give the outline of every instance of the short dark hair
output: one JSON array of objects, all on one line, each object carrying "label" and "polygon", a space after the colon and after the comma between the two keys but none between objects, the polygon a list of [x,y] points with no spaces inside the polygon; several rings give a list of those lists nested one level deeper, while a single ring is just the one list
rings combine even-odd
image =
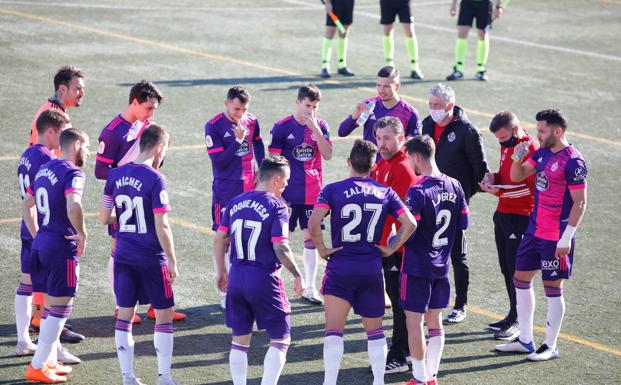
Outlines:
[{"label": "short dark hair", "polygon": [[501,111],[496,114],[492,119],[489,129],[493,133],[497,132],[500,129],[504,127],[512,128],[521,125],[516,115],[509,111]]},{"label": "short dark hair", "polygon": [[299,88],[298,92],[297,99],[301,101],[305,98],[307,98],[312,102],[321,100],[321,93],[318,87],[312,83],[308,83]]},{"label": "short dark hair", "polygon": [[243,87],[241,86],[234,86],[228,90],[227,96],[227,100],[231,100],[238,99],[243,104],[250,102],[251,97],[249,91]]},{"label": "short dark hair", "polygon": [[141,80],[140,82],[135,84],[131,89],[129,97],[129,103],[130,105],[135,98],[139,103],[143,103],[147,101],[152,98],[156,98],[159,104],[163,98],[161,93],[157,87],[152,82],[145,80]]},{"label": "short dark hair", "polygon": [[83,130],[78,128],[72,127],[74,128],[68,128],[62,131],[60,138],[60,147],[62,151],[66,150],[78,140],[84,143],[88,138],[88,134]]},{"label": "short dark hair", "polygon": [[377,76],[383,78],[389,78],[394,80],[400,76],[400,73],[395,67],[391,66],[385,66],[378,71]]},{"label": "short dark hair", "polygon": [[141,153],[142,152],[150,150],[160,144],[168,145],[170,137],[164,128],[155,124],[151,124],[151,125],[144,129],[141,135],[139,144]]},{"label": "short dark hair", "polygon": [[376,135],[377,129],[388,127],[392,127],[396,135],[405,134],[403,124],[399,118],[394,116],[384,116],[376,121],[374,125],[374,129],[373,134]]},{"label": "short dark hair", "polygon": [[38,135],[43,135],[49,128],[53,129],[56,133],[63,125],[72,123],[70,119],[66,114],[61,111],[53,109],[49,109],[42,112],[37,119],[35,124],[37,131]]},{"label": "short dark hair", "polygon": [[375,163],[375,161],[378,150],[375,144],[367,140],[356,139],[351,149],[349,157],[352,168],[357,172],[362,174],[366,174],[370,173]]},{"label": "short dark hair", "polygon": [[559,109],[547,109],[538,112],[535,117],[537,121],[545,121],[547,125],[559,126],[563,131],[566,131],[568,124],[567,118],[565,116]]},{"label": "short dark hair", "polygon": [[74,78],[83,78],[84,76],[82,69],[72,66],[61,66],[57,72],[54,77],[54,85],[55,91],[58,91],[60,85],[64,85],[68,86],[69,82]]},{"label": "short dark hair", "polygon": [[405,144],[406,152],[407,150],[408,155],[418,154],[425,159],[430,159],[434,157],[436,148],[434,140],[430,136],[426,135],[416,135]]},{"label": "short dark hair", "polygon": [[263,160],[259,168],[258,175],[258,180],[261,182],[265,182],[271,180],[272,177],[277,174],[284,174],[286,169],[289,169],[289,161],[285,157],[277,155],[270,155]]}]

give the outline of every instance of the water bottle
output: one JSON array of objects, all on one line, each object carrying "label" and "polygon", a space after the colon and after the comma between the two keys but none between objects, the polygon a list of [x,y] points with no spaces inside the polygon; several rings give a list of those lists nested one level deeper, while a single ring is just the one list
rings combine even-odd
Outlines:
[{"label": "water bottle", "polygon": [[376,103],[375,100],[371,100],[366,106],[368,107],[364,110],[356,121],[356,122],[358,126],[362,126],[365,124],[369,117],[373,112]]},{"label": "water bottle", "polygon": [[520,150],[516,152],[513,153],[511,157],[513,161],[517,162],[522,160],[522,159],[529,151],[531,141],[528,141],[526,146]]}]

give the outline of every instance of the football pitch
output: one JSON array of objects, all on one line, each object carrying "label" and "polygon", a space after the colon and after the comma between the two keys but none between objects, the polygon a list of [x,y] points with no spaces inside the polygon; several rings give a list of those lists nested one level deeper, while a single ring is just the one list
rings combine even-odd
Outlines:
[{"label": "football pitch", "polygon": [[[384,62],[377,0],[357,0],[349,46],[349,66],[358,76],[323,80],[318,77],[325,16],[318,0],[163,1],[82,0],[58,2],[0,0],[0,95],[3,136],[0,146],[0,207],[0,379],[0,384],[20,384],[29,359],[14,357],[15,335],[13,300],[19,274],[19,196],[16,172],[19,154],[24,150],[35,111],[53,92],[52,77],[60,65],[71,64],[85,69],[86,94],[81,108],[69,110],[74,125],[89,132],[93,155],[99,130],[126,107],[130,86],[143,78],[156,82],[165,97],[153,120],[170,130],[173,142],[162,171],[168,179],[172,210],[171,219],[181,275],[174,287],[177,307],[190,315],[187,321],[175,324],[173,374],[181,384],[230,384],[228,356],[230,341],[213,279],[210,207],[212,174],[203,139],[205,121],[222,110],[227,88],[240,83],[252,93],[251,112],[258,116],[264,141],[269,144],[269,130],[276,120],[293,112],[298,86],[314,81],[323,92],[319,113],[330,125],[333,138],[340,122],[350,113],[358,100],[375,95],[375,75]],[[484,329],[488,323],[504,317],[509,306],[497,259],[491,222],[497,199],[479,192],[471,202],[471,227],[467,235],[471,275],[468,318],[463,324],[445,327],[446,344],[439,374],[439,384],[621,384],[621,262],[621,220],[618,211],[621,157],[621,128],[616,110],[621,97],[619,76],[621,37],[621,0],[565,0],[561,1],[515,0],[493,28],[487,82],[474,81],[476,44],[471,33],[464,81],[453,83],[458,103],[482,132],[490,169],[497,170],[499,145],[488,129],[493,113],[506,109],[516,113],[529,133],[534,134],[534,114],[543,108],[560,107],[570,119],[569,138],[587,160],[589,205],[577,237],[574,276],[565,285],[566,312],[559,341],[560,359],[542,363],[527,363],[524,356],[495,354],[492,334]],[[88,339],[68,349],[83,360],[70,377],[71,384],[114,384],[121,380],[114,344],[113,300],[106,274],[111,239],[96,219],[103,183],[93,177],[94,155],[85,166],[87,185],[84,197],[89,241],[81,263],[79,292],[70,321]],[[412,0],[424,81],[411,82],[401,26],[396,26],[396,63],[403,73],[401,95],[426,117],[426,91],[452,71],[456,21],[449,16],[449,0]],[[292,298],[292,342],[280,384],[322,384],[323,310]],[[371,384],[364,329],[358,316],[350,315],[345,332],[345,352],[339,378],[339,384]],[[156,383],[156,359],[152,342],[153,320],[134,326],[137,376],[148,384]],[[345,160],[353,138],[334,138],[334,158],[324,164],[324,184],[348,176]],[[264,332],[256,332],[249,353],[249,384],[259,384],[268,340]],[[547,304],[540,281],[536,281],[535,343],[543,342]],[[386,384],[404,383],[410,374],[386,375]],[[302,241],[299,231],[292,236],[292,248],[300,258]],[[383,326],[390,337],[391,322],[389,309]],[[288,289],[291,282],[289,272],[283,272]]]}]

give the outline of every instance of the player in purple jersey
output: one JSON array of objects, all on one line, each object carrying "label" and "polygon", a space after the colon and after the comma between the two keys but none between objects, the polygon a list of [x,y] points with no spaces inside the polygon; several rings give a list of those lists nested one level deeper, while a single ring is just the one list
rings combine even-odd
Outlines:
[{"label": "player in purple jersey", "polygon": [[[363,102],[357,103],[352,114],[345,119],[340,125],[338,131],[338,136],[343,137],[350,135],[359,125],[358,120],[363,113],[368,113],[368,118],[363,124],[363,139],[370,141],[375,144],[377,143],[374,134],[374,126],[376,121],[385,116],[393,116],[398,117],[401,121],[405,130],[406,137],[412,137],[421,133],[421,121],[418,113],[414,107],[400,97],[398,93],[401,85],[399,71],[395,68],[391,66],[386,66],[379,70],[377,76],[376,87],[378,96],[364,100]],[[371,111],[371,105],[374,105]]]},{"label": "player in purple jersey", "polygon": [[34,289],[45,293],[45,303],[44,316],[41,321],[40,331],[37,349],[31,363],[27,368],[25,378],[29,381],[51,383],[66,381],[65,374],[71,373],[71,368],[58,363],[56,355],[59,338],[66,320],[71,313],[73,300],[77,292],[79,258],[83,255],[87,238],[81,201],[85,180],[84,173],[80,170],[89,154],[88,148],[89,142],[88,137],[84,131],[74,128],[66,128],[60,136],[61,155],[59,159],[53,159],[41,166],[27,191],[24,207],[31,207],[33,201],[36,205],[38,230],[32,243],[31,266],[31,276]]},{"label": "player in purple jersey", "polygon": [[33,344],[29,334],[29,325],[32,314],[32,287],[30,258],[32,241],[38,230],[37,216],[34,200],[26,200],[27,192],[35,178],[40,166],[55,158],[52,151],[59,148],[59,140],[61,132],[71,124],[67,115],[60,111],[50,109],[42,112],[36,122],[37,142],[25,150],[21,156],[17,172],[22,204],[22,219],[20,231],[21,245],[21,274],[15,297],[15,311],[17,334],[18,340],[16,350],[17,356],[33,355],[37,346]]},{"label": "player in purple jersey", "polygon": [[[134,345],[132,334],[132,321],[138,304],[150,303],[155,313],[154,344],[158,361],[158,385],[177,385],[171,374],[171,367],[173,344],[173,332],[174,298],[172,285],[178,277],[177,260],[174,249],[173,238],[167,215],[170,210],[165,177],[157,171],[164,159],[170,137],[163,128],[153,124],[144,130],[139,140],[140,152],[134,161],[110,171],[103,194],[99,218],[102,224],[117,223],[118,230],[114,255],[114,289],[117,305],[119,309],[115,327],[115,340],[124,385],[139,385],[143,383],[135,377],[133,365]],[[112,215],[113,208],[116,215]]]},{"label": "player in purple jersey", "polygon": [[[415,221],[398,196],[390,187],[381,184],[370,178],[378,148],[371,142],[357,139],[354,144],[347,162],[350,172],[350,178],[325,186],[321,191],[309,222],[310,233],[321,257],[328,260],[322,287],[325,303],[326,326],[324,344],[324,364],[325,370],[324,385],[336,385],[339,369],[343,354],[343,333],[347,317],[351,308],[362,317],[368,340],[368,353],[374,377],[373,385],[383,385],[387,352],[387,343],[383,333],[382,320],[385,311],[382,257],[391,255],[401,247],[416,227]],[[401,226],[394,240],[387,246],[378,246],[388,214],[397,219]],[[327,248],[324,243],[321,226],[322,219],[330,214],[332,248]]]},{"label": "player in purple jersey", "polygon": [[[448,276],[450,255],[456,232],[465,230],[468,225],[468,208],[463,190],[458,181],[440,172],[435,161],[435,143],[431,137],[418,135],[406,143],[406,149],[412,167],[417,175],[424,176],[421,181],[409,189],[405,203],[418,222],[416,233],[406,242],[401,271],[400,303],[406,314],[409,347],[412,359],[412,370],[413,376],[406,385],[426,384],[435,385],[444,343],[444,334],[442,326],[442,309],[448,307],[450,295],[450,286]],[[427,345],[424,337],[423,322],[427,324],[429,340]]]},{"label": "player in purple jersey", "polygon": [[313,304],[319,305],[323,303],[315,284],[317,272],[318,255],[307,228],[309,219],[322,185],[322,159],[330,160],[332,156],[332,144],[330,140],[328,125],[326,121],[316,116],[321,97],[320,89],[312,84],[306,84],[299,89],[296,104],[296,112],[276,122],[271,132],[271,143],[268,148],[269,152],[284,156],[290,162],[291,172],[291,178],[286,189],[283,193],[283,197],[290,206],[291,214],[289,225],[290,230],[294,231],[298,223],[302,230],[304,242],[303,261],[307,286],[303,298]]},{"label": "player in purple jersey", "polygon": [[[226,208],[214,241],[214,248],[217,270],[216,282],[219,289],[227,292],[226,323],[232,330],[232,342],[229,359],[233,385],[246,385],[248,364],[247,354],[255,320],[259,330],[266,329],[270,339],[270,346],[265,356],[262,385],[276,385],[286,360],[286,355],[290,342],[290,320],[291,310],[280,273],[282,265],[294,276],[294,291],[298,296],[304,292],[304,283],[288,243],[289,218],[287,205],[281,198],[290,175],[289,162],[282,156],[270,156],[263,161],[259,169],[256,190],[244,193],[232,199]],[[230,238],[231,248],[230,259],[231,267],[228,275],[225,265],[225,248]]]},{"label": "player in purple jersey", "polygon": [[[544,361],[559,357],[557,342],[565,310],[565,304],[563,296],[563,281],[571,277],[574,261],[575,234],[585,212],[587,203],[586,163],[583,157],[567,140],[565,135],[567,128],[567,118],[558,110],[552,109],[538,112],[536,116],[537,124],[537,137],[541,147],[526,160],[528,142],[519,143],[515,148],[510,174],[512,182],[520,182],[535,174],[535,207],[530,217],[530,222],[517,253],[514,279],[520,335],[517,340],[508,344],[496,345],[495,350],[503,352],[529,353],[528,359],[532,361]],[[533,340],[533,322],[535,303],[534,292],[532,282],[538,270],[541,270],[544,289],[548,304],[546,328],[546,337],[543,344],[537,350]]]},{"label": "player in purple jersey", "polygon": [[[264,144],[261,137],[258,119],[253,115],[247,112],[250,104],[250,92],[241,86],[236,86],[229,89],[225,102],[225,111],[217,114],[205,124],[205,141],[212,166],[214,179],[212,186],[212,216],[213,224],[212,228],[215,232],[219,226],[223,212],[230,200],[241,193],[253,190],[255,186],[255,170],[265,156]],[[222,292],[221,297],[221,307],[225,307],[226,293]]]}]

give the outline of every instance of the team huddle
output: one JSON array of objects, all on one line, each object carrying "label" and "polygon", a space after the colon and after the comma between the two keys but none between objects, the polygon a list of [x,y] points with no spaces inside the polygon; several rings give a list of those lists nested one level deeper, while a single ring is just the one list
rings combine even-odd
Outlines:
[{"label": "team huddle", "polygon": [[[308,83],[299,88],[294,112],[273,124],[266,155],[257,117],[249,113],[250,93],[239,85],[228,90],[224,110],[205,123],[205,142],[213,171],[212,217],[215,279],[227,325],[232,331],[229,364],[234,385],[247,383],[248,352],[254,327],[267,332],[270,342],[264,361],[262,385],[277,385],[291,341],[291,309],[281,274],[282,266],[293,275],[293,291],[314,306],[324,305],[326,325],[323,349],[324,385],[336,385],[344,349],[343,334],[350,309],[360,316],[366,333],[373,385],[383,385],[385,374],[411,370],[399,355],[411,362],[412,377],[406,384],[436,385],[444,344],[443,324],[461,322],[465,316],[465,300],[443,320],[442,311],[450,303],[449,262],[466,258],[463,248],[469,215],[468,201],[476,189],[494,194],[502,201],[518,199],[532,206],[527,213],[501,209],[497,213],[526,217],[525,229],[507,236],[514,245],[512,269],[502,265],[501,239],[496,240],[512,308],[506,319],[489,327],[509,334],[508,343],[496,346],[497,351],[524,353],[534,362],[558,357],[557,340],[565,308],[562,284],[572,274],[575,233],[586,208],[586,163],[578,151],[566,141],[567,119],[556,109],[537,113],[537,145],[510,112],[499,113],[489,126],[503,147],[499,173],[490,173],[483,157],[470,185],[443,171],[440,150],[444,143],[472,143],[455,122],[462,119],[452,89],[439,83],[430,90],[430,116],[422,122],[416,110],[398,96],[399,72],[389,65],[378,72],[376,97],[361,101],[339,127],[339,136],[347,136],[362,125],[362,139],[355,139],[346,160],[349,178],[323,185],[323,162],[332,159],[333,151],[328,123],[316,115],[322,95],[318,87]],[[55,96],[37,113],[30,145],[21,156],[18,171],[23,210],[21,276],[15,299],[18,355],[34,355],[26,371],[26,381],[64,383],[72,369],[63,358],[59,339],[71,311],[79,280],[79,262],[88,245],[82,203],[86,175],[81,169],[89,155],[89,138],[83,130],[73,127],[65,109],[79,106],[84,87],[82,71],[74,67],[61,67],[55,78]],[[172,285],[179,275],[172,233],[167,214],[171,209],[165,176],[160,172],[169,145],[169,132],[150,121],[163,96],[154,84],[144,80],[131,87],[128,107],[100,132],[94,176],[105,181],[98,217],[113,239],[108,274],[116,301],[115,342],[123,384],[144,384],[134,373],[134,344],[131,325],[138,322],[135,306],[148,303],[155,322],[154,345],[157,356],[157,385],[178,384],[172,377],[173,322],[186,316],[176,312]],[[540,269],[548,301],[546,341],[537,349],[533,340],[534,294],[531,281]],[[29,334],[33,292],[45,294],[37,345],[33,343]],[[395,324],[390,352],[382,325],[388,291]],[[288,236],[299,226],[303,235],[303,273],[298,266]],[[328,261],[320,288],[315,287],[319,257]],[[329,221],[330,241],[324,241],[325,222]],[[405,335],[405,346],[395,347],[400,334]]]}]

